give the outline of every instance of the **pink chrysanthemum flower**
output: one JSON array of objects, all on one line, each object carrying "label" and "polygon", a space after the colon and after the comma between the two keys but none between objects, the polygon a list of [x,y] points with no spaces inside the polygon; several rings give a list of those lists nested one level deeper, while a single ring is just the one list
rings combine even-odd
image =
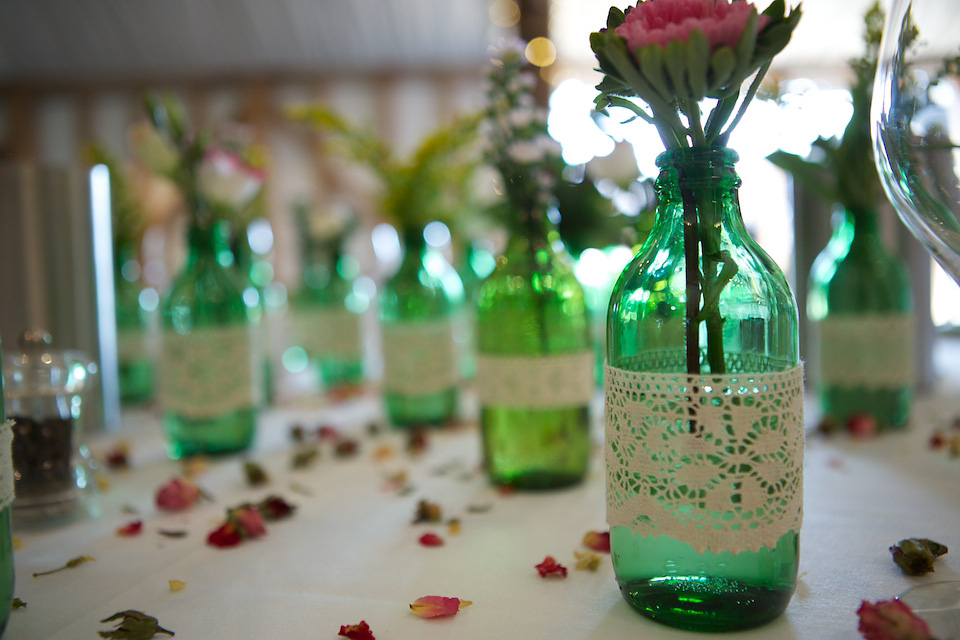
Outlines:
[{"label": "pink chrysanthemum flower", "polygon": [[[687,42],[692,31],[697,30],[703,33],[712,50],[719,46],[735,47],[750,15],[756,8],[744,0],[647,0],[639,3],[627,13],[625,22],[616,28],[616,34],[625,38],[631,50],[654,44],[666,47],[669,42],[677,40]],[[769,16],[759,15],[757,23],[758,33],[770,21]]]}]

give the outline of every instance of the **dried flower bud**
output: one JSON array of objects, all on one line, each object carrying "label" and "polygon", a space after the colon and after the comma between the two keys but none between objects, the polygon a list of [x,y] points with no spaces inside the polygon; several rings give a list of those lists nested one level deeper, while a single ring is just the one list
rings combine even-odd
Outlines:
[{"label": "dried flower bud", "polygon": [[434,523],[442,521],[442,509],[438,504],[430,502],[422,498],[418,503],[413,522],[415,524],[426,522]]},{"label": "dried flower bud", "polygon": [[944,555],[948,552],[948,548],[944,545],[928,539],[920,539],[912,538],[902,540],[896,545],[890,547],[894,562],[908,575],[922,575],[934,571],[933,563],[937,557]]}]

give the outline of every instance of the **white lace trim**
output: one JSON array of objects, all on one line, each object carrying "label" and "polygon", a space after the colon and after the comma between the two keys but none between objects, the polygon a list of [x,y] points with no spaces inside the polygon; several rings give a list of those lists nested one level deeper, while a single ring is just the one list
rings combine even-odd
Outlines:
[{"label": "white lace trim", "polygon": [[783,534],[799,531],[802,518],[803,400],[803,366],[782,372],[695,376],[627,371],[606,366],[605,375],[607,491],[607,520],[610,526],[628,526],[636,534],[655,537],[665,535],[687,543],[697,551],[741,553],[774,546]]},{"label": "white lace trim", "polygon": [[292,343],[300,346],[313,358],[332,357],[347,359],[362,359],[361,317],[342,307],[334,306],[324,308],[300,309],[288,314],[289,329]]},{"label": "white lace trim", "polygon": [[453,322],[449,319],[417,323],[382,323],[382,353],[384,369],[381,384],[383,391],[406,395],[422,395],[439,392],[457,385],[459,381],[458,365],[453,335]]},{"label": "white lace trim", "polygon": [[551,355],[477,355],[475,384],[480,404],[488,406],[519,407],[537,409],[546,409],[583,406],[589,403],[594,391],[594,354],[591,350],[572,353]]},{"label": "white lace trim", "polygon": [[165,330],[162,339],[159,375],[159,401],[162,409],[191,419],[200,419],[255,406],[258,393],[255,371],[260,365],[254,362],[253,328],[243,325],[196,329],[187,334],[179,334],[171,330]]},{"label": "white lace trim", "polygon": [[12,457],[13,423],[11,420],[6,420],[0,427],[0,510],[11,505],[15,496],[15,483]]},{"label": "white lace trim", "polygon": [[865,315],[831,316],[814,324],[820,349],[819,382],[824,384],[842,387],[861,387],[869,389],[887,389],[913,385],[915,377],[914,342],[914,327],[913,316],[909,314],[865,314]]}]

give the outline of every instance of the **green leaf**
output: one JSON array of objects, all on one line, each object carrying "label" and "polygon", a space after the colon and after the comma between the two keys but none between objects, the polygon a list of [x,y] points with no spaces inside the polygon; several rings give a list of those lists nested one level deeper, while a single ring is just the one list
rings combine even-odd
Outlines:
[{"label": "green leaf", "polygon": [[687,54],[687,44],[679,40],[672,40],[663,53],[663,62],[673,88],[673,93],[679,100],[692,99],[697,100],[692,94],[685,77]]},{"label": "green leaf", "polygon": [[749,16],[744,26],[733,52],[736,59],[736,64],[729,83],[739,85],[754,71],[753,60],[757,37],[757,24],[758,16],[754,11],[750,11]]},{"label": "green leaf", "polygon": [[725,92],[731,80],[736,64],[736,58],[732,49],[728,47],[724,46],[718,48],[710,57],[709,61],[711,77],[709,85],[708,96],[716,98],[722,97],[718,93]]},{"label": "green leaf", "polygon": [[799,156],[781,151],[777,151],[767,156],[768,160],[788,173],[808,191],[829,203],[839,202],[839,195],[830,177],[831,172],[821,165],[804,159]]},{"label": "green leaf", "polygon": [[690,35],[687,42],[685,51],[686,55],[686,71],[691,97],[697,101],[701,101],[708,93],[708,72],[710,67],[711,57],[707,40],[703,33],[699,30],[693,30]]},{"label": "green leaf", "polygon": [[607,30],[612,31],[625,22],[626,17],[624,12],[620,9],[616,7],[611,7],[608,13],[607,22]]},{"label": "green leaf", "polygon": [[[669,103],[674,95],[669,84],[664,67],[664,56],[663,49],[656,43],[639,49],[635,52],[640,64],[640,72],[657,94],[660,99]],[[641,94],[644,99],[648,97]]]},{"label": "green leaf", "polygon": [[149,640],[159,633],[174,637],[175,633],[160,626],[157,619],[142,612],[134,610],[125,610],[100,621],[102,623],[117,622],[116,628],[112,630],[102,630],[97,632],[100,637],[112,640]]}]

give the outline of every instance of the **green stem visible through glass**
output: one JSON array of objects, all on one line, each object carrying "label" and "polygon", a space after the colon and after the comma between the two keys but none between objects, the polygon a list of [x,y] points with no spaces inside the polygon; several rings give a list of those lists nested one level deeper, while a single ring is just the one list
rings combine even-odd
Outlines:
[{"label": "green stem visible through glass", "polygon": [[[695,375],[700,373],[699,327],[701,322],[706,322],[707,346],[706,358],[712,373],[726,373],[726,367],[722,335],[724,320],[720,313],[719,300],[722,291],[738,272],[738,268],[727,252],[721,250],[721,223],[717,203],[710,190],[699,189],[695,190],[684,185],[685,177],[681,168],[679,178],[683,209],[683,225],[687,300],[685,318],[686,365],[688,374]],[[700,267],[702,255],[702,272]]]}]

